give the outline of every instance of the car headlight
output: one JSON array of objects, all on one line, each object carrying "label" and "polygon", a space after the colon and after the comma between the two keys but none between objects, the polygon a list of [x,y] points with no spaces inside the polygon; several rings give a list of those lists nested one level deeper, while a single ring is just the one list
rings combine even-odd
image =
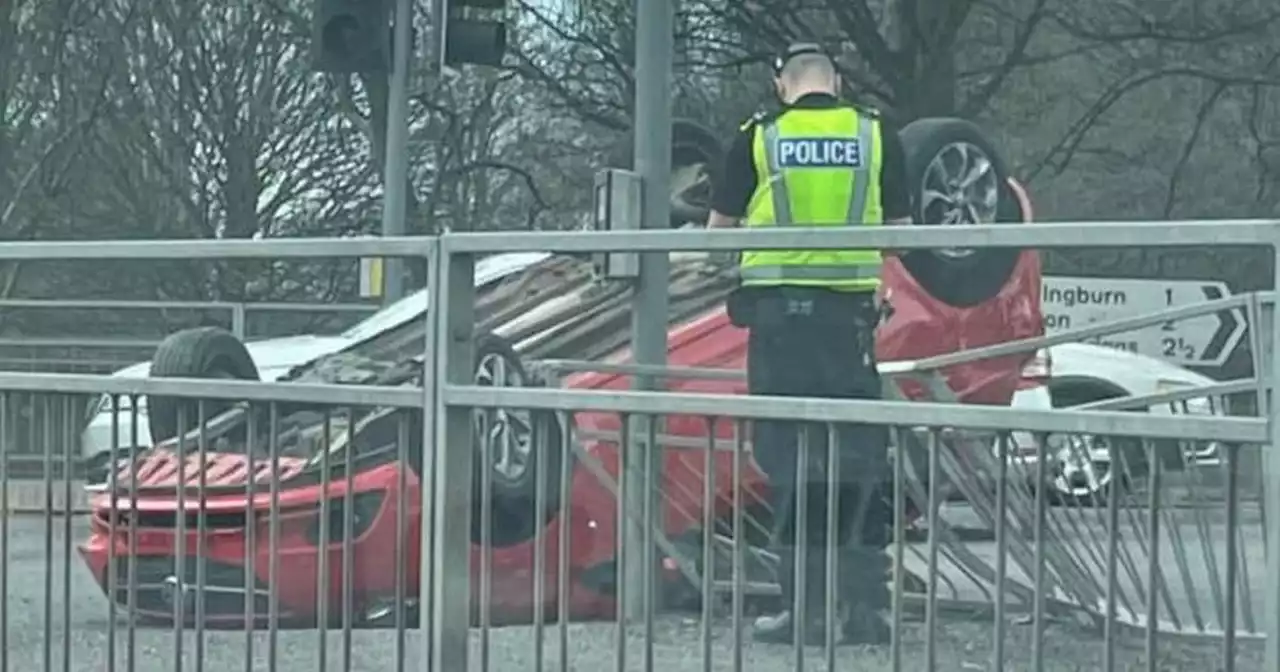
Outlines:
[{"label": "car headlight", "polygon": [[[342,544],[345,539],[345,518],[351,516],[351,541],[356,540],[369,530],[381,510],[385,495],[381,490],[354,494],[351,498],[349,511],[347,507],[348,502],[345,496],[330,498],[328,508],[328,544]],[[321,542],[321,528],[323,512],[317,510],[317,514],[308,526],[306,536],[309,543],[318,547]]]}]

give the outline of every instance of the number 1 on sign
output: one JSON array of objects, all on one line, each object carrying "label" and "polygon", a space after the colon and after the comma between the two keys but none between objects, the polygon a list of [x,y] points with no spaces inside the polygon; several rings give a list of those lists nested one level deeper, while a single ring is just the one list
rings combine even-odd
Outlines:
[{"label": "number 1 on sign", "polygon": [[[1171,320],[1163,323],[1161,329],[1166,332],[1171,332],[1176,330],[1175,321]],[[1166,288],[1165,293],[1167,307],[1173,307],[1173,290],[1170,288]]]}]

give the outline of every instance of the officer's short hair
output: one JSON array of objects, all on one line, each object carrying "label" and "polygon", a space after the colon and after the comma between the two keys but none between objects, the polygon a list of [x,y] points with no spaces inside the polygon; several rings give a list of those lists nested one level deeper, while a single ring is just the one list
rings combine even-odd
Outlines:
[{"label": "officer's short hair", "polygon": [[813,43],[796,43],[788,46],[786,50],[774,60],[774,73],[777,78],[793,81],[814,77],[827,78],[833,77],[836,73],[834,62],[820,45]]},{"label": "officer's short hair", "polygon": [[807,54],[793,57],[784,67],[780,76],[784,79],[794,81],[813,78],[828,79],[836,75],[836,70],[831,60],[827,56],[819,54]]}]

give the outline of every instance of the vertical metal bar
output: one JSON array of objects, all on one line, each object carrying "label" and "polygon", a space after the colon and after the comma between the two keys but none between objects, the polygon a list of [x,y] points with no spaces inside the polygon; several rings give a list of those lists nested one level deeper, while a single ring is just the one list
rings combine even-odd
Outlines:
[{"label": "vertical metal bar", "polygon": [[716,489],[716,466],[715,451],[717,422],[715,417],[707,417],[705,421],[708,429],[704,460],[702,504],[703,508],[702,533],[702,562],[700,595],[701,605],[700,640],[703,672],[711,672],[713,665],[713,593],[715,578],[716,510],[717,506]]},{"label": "vertical metal bar", "polygon": [[[466,670],[470,644],[471,584],[470,564],[473,439],[472,414],[470,409],[449,405],[444,397],[447,388],[441,388],[434,399],[438,420],[433,443],[435,456],[433,525],[431,612],[429,645],[431,658],[429,670]],[[448,255],[446,239],[442,239],[440,256],[442,301],[432,305],[443,321],[438,338],[439,356],[444,375],[437,375],[435,382],[447,385],[467,384],[473,381],[474,283],[474,258],[471,254]],[[425,388],[434,387],[429,380]]]},{"label": "vertical metal bar", "polygon": [[205,648],[204,620],[206,613],[206,518],[207,466],[206,459],[208,447],[205,427],[206,417],[206,406],[204,400],[197,400],[197,457],[198,471],[196,535],[194,556],[196,581],[195,614],[195,672],[202,672],[204,668]]},{"label": "vertical metal bar", "polygon": [[[383,236],[402,236],[406,230],[408,195],[408,151],[409,88],[412,42],[412,0],[396,0],[392,44],[392,60],[388,88],[383,185],[384,200],[381,226]],[[404,296],[404,261],[400,258],[388,258],[383,261],[384,300],[389,304]]]},{"label": "vertical metal bar", "polygon": [[650,416],[645,418],[647,431],[642,458],[645,481],[641,499],[644,528],[641,558],[643,571],[641,585],[643,593],[643,665],[646,670],[654,669],[654,638],[655,616],[658,606],[658,596],[656,588],[656,579],[659,566],[655,556],[656,542],[654,531],[662,526],[661,508],[655,501],[655,492],[662,487],[661,473],[657,454],[660,448],[657,444],[657,427],[661,418]]},{"label": "vertical metal bar", "polygon": [[991,666],[992,672],[1002,672],[1004,668],[1007,625],[1005,587],[1007,579],[1007,557],[1009,552],[1007,535],[1008,503],[1008,484],[1009,434],[1001,432],[998,439],[998,470],[996,499],[995,526],[996,561],[995,572],[994,637]]},{"label": "vertical metal bar", "polygon": [[135,670],[137,657],[136,626],[137,593],[138,521],[138,481],[139,407],[140,399],[138,395],[130,395],[130,414],[129,482],[128,549],[126,559],[126,622],[127,634],[125,666],[127,670]]},{"label": "vertical metal bar", "polygon": [[1226,525],[1227,529],[1226,552],[1226,608],[1223,626],[1224,632],[1223,672],[1234,672],[1236,659],[1236,619],[1238,586],[1237,581],[1239,565],[1239,486],[1239,446],[1235,444],[1224,445],[1222,457],[1225,461],[1226,472]]},{"label": "vertical metal bar", "polygon": [[281,528],[280,523],[280,486],[279,405],[275,402],[270,402],[268,409],[268,456],[270,468],[268,519],[268,651],[268,672],[278,672],[279,637],[279,596],[280,564],[281,560],[279,552]]},{"label": "vertical metal bar", "polygon": [[[40,443],[43,447],[43,465],[44,507],[43,511],[45,539],[44,548],[43,622],[44,632],[42,647],[43,670],[52,670],[52,625],[53,605],[52,601],[53,589],[53,523],[52,518],[54,509],[53,494],[53,452],[56,448],[53,439],[52,415],[48,397],[42,395],[32,422],[33,427],[38,421],[41,428],[41,439]],[[37,397],[32,395],[32,406],[35,411]]]},{"label": "vertical metal bar", "polygon": [[[478,604],[479,620],[479,672],[487,672],[490,668],[491,658],[490,654],[492,618],[493,550],[492,536],[493,518],[493,477],[494,465],[493,447],[487,423],[496,409],[484,409],[480,412],[485,421],[477,432],[476,440],[479,444],[480,474],[480,538]],[[535,612],[538,608],[536,598],[534,602]]]},{"label": "vertical metal bar", "polygon": [[[0,391],[0,502],[4,502],[6,509],[0,517],[0,672],[9,672],[9,614],[8,605],[9,585],[9,541],[10,536],[9,523],[10,514],[7,509],[10,499],[8,462],[9,458],[8,449],[10,442],[10,406],[12,401],[11,394],[7,391]],[[114,601],[114,593],[109,594]]]},{"label": "vertical metal bar", "polygon": [[320,477],[320,503],[317,551],[317,572],[316,585],[317,607],[317,667],[321,670],[328,670],[328,657],[327,634],[331,619],[329,607],[331,591],[331,548],[333,483],[332,482],[332,452],[329,448],[332,444],[332,426],[333,420],[331,409],[327,408],[323,411],[322,438],[322,448],[319,461]]},{"label": "vertical metal bar", "polygon": [[[1158,642],[1159,585],[1164,579],[1159,567],[1160,545],[1160,526],[1161,486],[1163,465],[1155,441],[1144,439],[1150,473],[1149,479],[1147,533],[1149,541],[1147,576],[1147,601],[1146,605],[1147,619],[1145,638],[1147,668],[1149,672],[1156,672],[1158,668],[1156,657]],[[1112,488],[1112,499],[1118,499],[1119,495],[1118,488]]]},{"label": "vertical metal bar", "polygon": [[561,429],[560,464],[561,471],[560,478],[557,553],[557,625],[560,659],[559,672],[569,672],[569,617],[568,608],[570,597],[570,557],[572,530],[572,447],[573,417],[567,413],[557,413],[556,420]]},{"label": "vertical metal bar", "polygon": [[187,542],[187,446],[189,427],[189,413],[187,403],[179,405],[178,418],[178,432],[176,444],[177,477],[176,546],[174,576],[179,588],[174,591],[173,606],[174,670],[180,672],[183,668],[183,631],[185,624],[187,607],[185,587],[188,581],[186,563],[188,551]]},{"label": "vertical metal bar", "polygon": [[[355,497],[355,453],[353,448],[359,416],[355,408],[347,408],[346,413],[346,421],[342,438],[344,450],[343,460],[344,488],[341,561],[341,596],[342,610],[341,615],[342,661],[341,669],[345,672],[351,672],[353,660],[352,621],[355,608],[354,591]],[[326,453],[330,450],[332,444],[327,443],[325,447]]]},{"label": "vertical metal bar", "polygon": [[231,318],[231,331],[237,338],[243,341],[246,337],[247,310],[246,305],[242,302],[230,304]]},{"label": "vertical metal bar", "polygon": [[892,603],[891,651],[890,658],[892,672],[899,672],[903,671],[902,650],[902,633],[904,600],[905,570],[904,556],[906,551],[905,538],[906,519],[905,476],[905,462],[907,458],[907,443],[910,439],[907,435],[908,429],[894,428],[895,442],[893,473],[893,536]]},{"label": "vertical metal bar", "polygon": [[1036,478],[1033,533],[1034,537],[1033,599],[1032,618],[1033,635],[1032,648],[1032,663],[1034,672],[1045,672],[1045,659],[1044,634],[1045,630],[1045,596],[1047,573],[1045,558],[1047,538],[1046,530],[1048,478],[1046,442],[1037,440],[1036,445]]},{"label": "vertical metal bar", "polygon": [[[74,398],[69,395],[62,395],[59,417],[59,442],[63,451],[62,479],[63,491],[63,534],[62,571],[63,593],[62,620],[64,636],[62,646],[62,667],[65,672],[72,672],[72,656],[71,637],[67,636],[71,631],[72,589],[72,558],[73,532],[72,526],[74,511],[72,473],[79,443],[75,441],[74,430],[79,424],[72,424],[80,418],[75,411]],[[8,598],[0,593],[0,599]]]},{"label": "vertical metal bar", "polygon": [[[107,461],[105,478],[110,501],[108,512],[108,538],[107,575],[106,579],[108,602],[107,627],[107,668],[109,672],[114,671],[116,667],[116,630],[118,577],[117,554],[115,550],[119,528],[118,458],[120,449],[119,396],[112,394],[110,398],[112,417],[110,451]],[[5,441],[5,432],[0,428],[0,441]],[[0,595],[8,594],[0,584]],[[0,672],[6,672],[1,665]],[[0,407],[1,414],[4,407]]]},{"label": "vertical metal bar", "polygon": [[732,496],[732,577],[731,601],[732,605],[731,625],[732,637],[732,672],[742,672],[744,666],[743,645],[743,627],[745,603],[745,539],[744,510],[742,477],[746,458],[744,445],[745,423],[741,420],[734,420],[731,488]]},{"label": "vertical metal bar", "polygon": [[535,458],[534,485],[534,511],[537,524],[534,531],[533,594],[534,658],[532,668],[535,672],[542,672],[545,664],[546,553],[547,549],[545,533],[547,528],[543,523],[547,505],[547,473],[545,467],[548,457],[547,445],[550,437],[549,424],[545,419],[545,414],[532,413],[535,444],[533,448]]},{"label": "vertical metal bar", "polygon": [[[628,527],[628,516],[630,491],[634,483],[625,477],[619,479],[616,507],[617,551],[615,602],[616,609],[615,652],[615,672],[625,672],[628,619],[627,603],[631,592],[627,583],[628,554],[624,552],[625,546],[629,541]],[[621,429],[618,447],[619,452],[618,461],[619,465],[626,465],[632,451],[631,417],[626,414],[620,414]]]},{"label": "vertical metal bar", "polygon": [[[643,183],[641,228],[663,230],[670,227],[670,175],[672,102],[670,85],[674,50],[674,8],[677,0],[644,0],[633,4],[636,14],[634,166]],[[661,365],[666,362],[668,313],[669,259],[665,251],[639,254],[639,274],[632,303],[632,350],[635,363],[642,365]],[[630,542],[619,551],[631,555],[626,564],[631,568],[627,580],[635,591],[643,590],[644,576],[655,572],[658,568],[642,564],[644,529],[658,521],[628,521]],[[624,478],[634,479],[628,489],[633,496],[641,497],[651,476],[628,463]],[[635,375],[632,387],[642,390],[660,390],[664,381],[651,376]],[[637,621],[643,617],[644,600],[636,600],[626,616]],[[635,451],[636,467],[646,462],[643,453]],[[657,449],[646,445],[645,451]]]},{"label": "vertical metal bar", "polygon": [[[435,535],[436,525],[435,513],[437,464],[439,452],[434,447],[443,430],[439,395],[447,340],[444,336],[448,297],[446,283],[449,259],[438,242],[428,247],[427,260],[429,308],[423,317],[425,336],[423,359],[423,392],[421,437],[417,442],[422,452],[417,457],[419,468],[419,565],[417,569],[417,605],[421,642],[421,655],[415,667],[431,665],[434,648],[434,583],[436,579]],[[443,27],[443,0],[432,0],[432,22]]]},{"label": "vertical metal bar", "polygon": [[[837,641],[839,635],[837,605],[839,566],[839,543],[838,532],[840,524],[839,518],[841,514],[840,433],[834,423],[827,423],[827,454],[826,513],[824,579],[824,627],[825,661],[827,670],[835,670]],[[864,486],[858,490],[858,497],[868,503],[859,502],[856,522],[859,534],[863,533],[870,500]],[[857,543],[857,539],[851,539],[848,543]]]},{"label": "vertical metal bar", "polygon": [[[415,667],[431,665],[434,633],[432,619],[434,615],[433,586],[436,577],[435,538],[435,492],[439,452],[433,448],[441,433],[443,420],[439,400],[447,340],[444,336],[448,297],[446,283],[450,262],[438,240],[428,247],[426,262],[427,266],[429,308],[423,316],[424,330],[422,424],[417,442],[422,452],[416,456],[419,469],[418,507],[420,511],[419,522],[419,560],[416,572],[418,627],[421,631],[421,655]],[[432,37],[436,34],[435,25],[443,26],[444,7],[443,0],[432,0],[431,19],[433,23]]]},{"label": "vertical metal bar", "polygon": [[941,478],[940,459],[940,443],[937,429],[930,429],[928,444],[928,471],[929,477],[928,494],[927,575],[926,612],[926,670],[932,671],[937,669],[937,655],[938,601],[937,593],[939,540],[937,531],[940,526],[940,482]]},{"label": "vertical metal bar", "polygon": [[244,524],[245,545],[244,614],[245,647],[244,660],[244,672],[253,672],[254,664],[254,634],[257,617],[258,590],[257,569],[257,541],[259,530],[256,501],[257,497],[256,487],[260,471],[257,456],[259,448],[258,433],[259,414],[257,405],[251,404],[247,410],[246,445],[246,468]]},{"label": "vertical metal bar", "polygon": [[[1109,488],[1107,500],[1107,521],[1106,578],[1103,671],[1108,672],[1115,670],[1117,641],[1118,637],[1117,604],[1119,589],[1118,575],[1119,505],[1120,496],[1118,487]],[[1121,465],[1117,442],[1113,440],[1108,441],[1111,465]]]},{"label": "vertical metal bar", "polygon": [[810,464],[810,427],[806,424],[798,425],[799,431],[793,506],[794,513],[792,542],[794,557],[794,593],[791,611],[793,634],[793,669],[802,672],[805,666],[806,627],[808,623],[807,587],[808,535],[808,487]]},{"label": "vertical metal bar", "polygon": [[[1265,660],[1263,669],[1280,670],[1280,448],[1280,405],[1277,401],[1277,392],[1280,388],[1280,325],[1275,324],[1279,311],[1273,302],[1269,312],[1271,317],[1254,326],[1269,330],[1264,351],[1270,369],[1263,374],[1270,379],[1271,388],[1267,404],[1258,410],[1265,411],[1269,429],[1269,445],[1263,448],[1263,480],[1265,520],[1263,527],[1266,549],[1266,564],[1264,596]],[[1272,241],[1274,285],[1280,293],[1280,234]]]},{"label": "vertical metal bar", "polygon": [[[394,586],[395,672],[404,672],[406,664],[406,624],[407,600],[405,555],[409,549],[405,539],[409,536],[408,523],[408,477],[411,470],[410,452],[411,442],[410,412],[400,411],[397,426],[397,450],[399,467],[397,477],[397,494],[395,512],[396,528],[394,570]],[[425,518],[427,513],[423,510],[420,515]]]}]

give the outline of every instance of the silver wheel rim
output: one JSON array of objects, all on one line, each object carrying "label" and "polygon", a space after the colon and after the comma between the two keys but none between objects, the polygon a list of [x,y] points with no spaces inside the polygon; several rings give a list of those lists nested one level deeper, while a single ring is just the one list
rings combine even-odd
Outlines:
[{"label": "silver wheel rim", "polygon": [[[920,209],[924,224],[951,226],[994,223],[997,217],[999,193],[999,180],[993,161],[981,148],[966,142],[955,142],[944,146],[931,160],[922,177]],[[970,256],[976,251],[972,248],[934,249],[935,254],[950,259],[962,259]]]},{"label": "silver wheel rim", "polygon": [[1077,498],[1093,497],[1104,493],[1113,479],[1113,471],[1108,460],[1100,458],[1098,453],[1108,451],[1106,439],[1090,436],[1069,437],[1068,445],[1058,452],[1056,458],[1061,467],[1052,479],[1051,486],[1061,494]]},{"label": "silver wheel rim", "polygon": [[[476,441],[479,448],[487,451],[495,476],[508,481],[516,481],[523,477],[529,468],[532,455],[532,425],[529,412],[504,409],[486,409],[475,413],[473,417]],[[524,387],[526,382],[521,372],[510,364],[506,357],[496,353],[484,356],[477,365],[475,380],[477,385],[501,387]]]}]

